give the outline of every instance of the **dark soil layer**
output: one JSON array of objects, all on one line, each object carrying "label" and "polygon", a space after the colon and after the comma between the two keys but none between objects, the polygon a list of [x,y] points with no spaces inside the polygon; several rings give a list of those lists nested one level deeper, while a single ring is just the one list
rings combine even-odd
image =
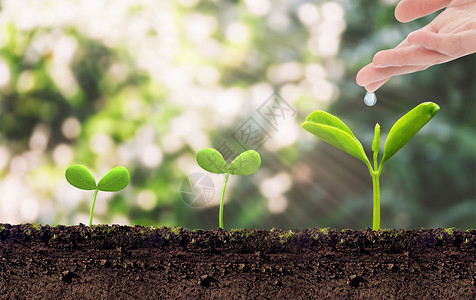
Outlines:
[{"label": "dark soil layer", "polygon": [[339,231],[323,229],[309,229],[297,232],[274,230],[236,230],[190,231],[179,228],[148,228],[140,226],[62,226],[16,225],[0,224],[0,299],[23,299],[27,298],[54,299],[62,298],[73,299],[210,299],[412,299],[476,299],[476,230],[467,231],[435,229],[423,230]]}]

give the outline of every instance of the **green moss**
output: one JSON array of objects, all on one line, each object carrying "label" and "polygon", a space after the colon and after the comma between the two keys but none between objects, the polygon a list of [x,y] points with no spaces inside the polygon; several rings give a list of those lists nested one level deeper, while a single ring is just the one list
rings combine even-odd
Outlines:
[{"label": "green moss", "polygon": [[107,225],[92,225],[91,228],[93,232],[102,232],[108,234],[115,231],[115,228],[111,226]]},{"label": "green moss", "polygon": [[255,232],[251,230],[243,229],[230,229],[229,231],[231,235],[237,235],[239,237],[247,238],[251,237],[255,235]]},{"label": "green moss", "polygon": [[331,228],[329,227],[325,227],[327,228],[319,228],[317,229],[320,234],[315,234],[313,237],[314,240],[318,240],[320,238],[321,234],[326,236],[330,234],[330,232]]},{"label": "green moss", "polygon": [[294,232],[290,230],[286,232],[283,232],[285,233],[279,235],[280,240],[281,244],[283,244],[287,242],[289,242],[289,240],[295,236],[295,232]]},{"label": "green moss", "polygon": [[178,227],[174,227],[170,228],[170,230],[173,234],[179,236],[182,230],[182,228],[181,227],[177,228]]},{"label": "green moss", "polygon": [[247,238],[255,236],[255,231],[248,230],[244,232],[243,235],[246,239]]},{"label": "green moss", "polygon": [[449,228],[444,228],[445,233],[447,233],[449,235],[453,235],[454,233],[455,228],[453,227]]},{"label": "green moss", "polygon": [[230,234],[230,241],[240,240],[238,239],[243,238],[244,229],[231,229],[227,232]]},{"label": "green moss", "polygon": [[395,238],[403,235],[403,233],[404,232],[393,229],[382,229],[378,231],[379,236],[382,236],[383,234],[387,234],[391,237]]},{"label": "green moss", "polygon": [[41,231],[42,229],[42,225],[40,224],[32,224],[31,227],[37,231]]},{"label": "green moss", "polygon": [[0,237],[4,237],[2,236],[6,235],[7,229],[4,225],[0,225]]},{"label": "green moss", "polygon": [[27,224],[29,228],[30,229],[25,230],[24,232],[27,236],[31,236],[33,233],[32,229],[33,230],[37,232],[39,232],[43,229],[42,228],[41,224]]},{"label": "green moss", "polygon": [[446,233],[445,234],[441,233],[437,235],[437,239],[442,240],[445,238],[445,235],[451,236],[455,234],[454,233],[455,228],[453,227],[449,228],[445,228],[442,230]]}]

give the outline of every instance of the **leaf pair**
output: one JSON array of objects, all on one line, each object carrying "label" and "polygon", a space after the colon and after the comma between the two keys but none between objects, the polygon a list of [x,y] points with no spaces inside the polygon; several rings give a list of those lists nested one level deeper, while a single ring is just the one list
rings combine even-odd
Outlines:
[{"label": "leaf pair", "polygon": [[259,169],[261,162],[260,155],[256,151],[252,150],[248,150],[240,154],[237,158],[233,160],[228,168],[227,165],[223,157],[216,149],[212,148],[207,148],[199,151],[197,155],[197,162],[200,166],[200,167],[209,172],[219,174],[227,173],[235,175],[249,175],[255,172]]},{"label": "leaf pair", "polygon": [[112,169],[105,175],[101,178],[97,185],[95,179],[90,171],[85,166],[77,164],[72,166],[68,167],[65,173],[65,177],[70,184],[77,188],[85,190],[98,190],[103,191],[114,192],[119,191],[125,188],[128,184],[130,180],[130,175],[128,171],[123,167],[116,167]]},{"label": "leaf pair", "polygon": [[[338,118],[323,111],[315,111],[308,116],[302,126],[306,130],[334,146],[361,160],[365,163],[370,166],[370,163],[359,140],[354,135],[350,129]],[[431,102],[426,102],[419,105],[406,114],[395,123],[388,135],[384,148],[384,153],[381,164],[385,162],[401,149],[424,125],[430,121],[439,109],[439,106]],[[378,150],[380,128],[377,123],[372,150],[376,153]]]},{"label": "leaf pair", "polygon": [[214,148],[201,149],[197,154],[197,162],[200,166],[200,167],[209,172],[218,174],[222,174],[226,173],[222,190],[219,214],[219,228],[224,229],[223,221],[224,201],[227,182],[230,174],[237,175],[249,175],[255,172],[259,169],[261,162],[260,154],[253,150],[248,150],[242,153],[232,161],[228,168],[227,165],[222,155]]}]

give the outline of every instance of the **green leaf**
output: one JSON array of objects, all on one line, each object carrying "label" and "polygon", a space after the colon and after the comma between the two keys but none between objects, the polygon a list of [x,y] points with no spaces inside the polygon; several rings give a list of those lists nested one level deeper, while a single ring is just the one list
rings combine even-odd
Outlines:
[{"label": "green leaf", "polygon": [[199,151],[196,158],[198,163],[200,167],[209,172],[218,174],[227,173],[228,169],[225,161],[221,154],[215,149],[211,148],[207,148]]},{"label": "green leaf", "polygon": [[386,142],[385,141],[384,153],[381,164],[382,164],[390,158],[402,148],[419,130],[431,120],[438,111],[440,107],[436,104],[431,102],[426,102],[419,105],[406,114],[397,121],[389,132]]},{"label": "green leaf", "polygon": [[252,150],[247,150],[239,155],[236,159],[234,159],[230,165],[229,169],[229,173],[235,175],[249,175],[255,172],[259,169],[261,162],[260,155],[256,151]]},{"label": "green leaf", "polygon": [[96,189],[96,183],[94,178],[90,171],[84,165],[76,164],[78,165],[73,165],[67,168],[65,172],[65,176],[67,181],[73,186],[80,189],[87,190],[92,190]]},{"label": "green leaf", "polygon": [[374,134],[374,138],[372,144],[372,150],[374,153],[378,153],[380,145],[380,126],[378,123],[375,125]]},{"label": "green leaf", "polygon": [[361,144],[348,127],[344,123],[334,116],[322,111],[315,111],[308,116],[305,122],[301,124],[302,127],[311,133],[322,139],[328,143],[340,149],[361,160],[368,165],[370,164]]},{"label": "green leaf", "polygon": [[306,122],[310,122],[337,128],[347,133],[351,136],[355,138],[354,134],[352,132],[345,123],[344,123],[338,118],[324,111],[315,111],[308,115],[308,116],[305,121]]},{"label": "green leaf", "polygon": [[97,188],[102,191],[107,191],[114,192],[119,191],[125,188],[128,184],[130,180],[130,175],[127,169],[123,167],[119,166],[112,169],[105,175],[101,179],[98,183]]}]

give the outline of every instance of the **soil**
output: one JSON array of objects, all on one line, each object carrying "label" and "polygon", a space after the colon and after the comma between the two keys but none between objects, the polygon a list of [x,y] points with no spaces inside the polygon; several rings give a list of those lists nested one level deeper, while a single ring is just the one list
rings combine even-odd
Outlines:
[{"label": "soil", "polygon": [[476,299],[476,230],[443,229],[359,231],[348,230],[308,229],[296,232],[276,230],[188,230],[181,228],[151,228],[139,226],[46,226],[26,224],[18,225],[0,224],[0,299],[61,299],[241,299]]}]

